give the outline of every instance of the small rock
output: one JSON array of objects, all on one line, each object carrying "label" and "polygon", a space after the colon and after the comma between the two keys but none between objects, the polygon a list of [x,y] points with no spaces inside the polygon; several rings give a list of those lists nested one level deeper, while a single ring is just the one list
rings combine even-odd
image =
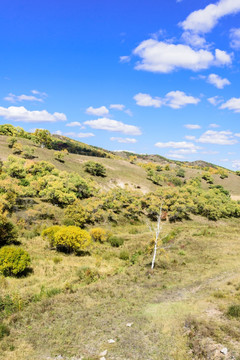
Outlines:
[{"label": "small rock", "polygon": [[107,355],[108,351],[106,350],[105,350],[98,355],[101,357],[105,357]]},{"label": "small rock", "polygon": [[115,340],[111,339],[107,341],[109,342],[107,343],[111,344],[115,343]]},{"label": "small rock", "polygon": [[126,326],[128,327],[130,327],[134,324],[132,323],[127,323]]},{"label": "small rock", "polygon": [[228,351],[228,349],[226,348],[224,348],[220,350],[220,354],[221,353],[225,355],[227,355]]}]

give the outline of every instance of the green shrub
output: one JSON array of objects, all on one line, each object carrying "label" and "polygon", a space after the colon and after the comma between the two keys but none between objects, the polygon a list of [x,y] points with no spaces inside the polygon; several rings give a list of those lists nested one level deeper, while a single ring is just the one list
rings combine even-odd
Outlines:
[{"label": "green shrub", "polygon": [[229,306],[227,313],[228,315],[232,317],[239,318],[240,316],[240,305],[233,305]]},{"label": "green shrub", "polygon": [[5,276],[20,276],[26,274],[30,267],[31,262],[29,254],[24,250],[20,248],[10,247],[7,246],[0,249],[0,273],[4,275]]},{"label": "green shrub", "polygon": [[9,137],[7,141],[8,145],[9,148],[13,148],[13,147],[17,141],[17,138],[13,136],[11,137]]},{"label": "green shrub", "polygon": [[94,176],[98,176],[105,177],[106,175],[106,168],[101,164],[97,162],[91,161],[89,161],[85,163],[84,166],[85,171],[89,173]]},{"label": "green shrub", "polygon": [[181,168],[177,171],[176,176],[183,178],[185,177],[185,173],[184,169]]},{"label": "green shrub", "polygon": [[41,234],[43,238],[48,240],[51,247],[55,246],[54,245],[54,241],[56,232],[60,230],[61,228],[61,226],[55,225],[53,226],[52,226],[44,230],[43,230],[42,234]]},{"label": "green shrub", "polygon": [[33,159],[34,157],[34,148],[33,148],[29,146],[25,146],[23,149],[23,154],[22,154],[25,159]]},{"label": "green shrub", "polygon": [[3,213],[2,215],[0,212],[0,246],[2,246],[8,244],[17,240],[18,234],[17,229],[13,223],[7,218],[6,214]]},{"label": "green shrub", "polygon": [[43,237],[46,237],[49,241],[51,246],[55,246],[58,251],[69,252],[75,251],[73,252],[84,251],[91,243],[91,236],[87,231],[83,230],[78,227],[74,226],[53,226],[43,231]]},{"label": "green shrub", "polygon": [[56,151],[54,154],[54,159],[58,161],[63,163],[64,161],[64,153],[61,151]]},{"label": "green shrub", "polygon": [[111,245],[113,247],[120,247],[122,244],[123,246],[124,240],[125,239],[115,236],[111,236],[108,240],[108,241]]},{"label": "green shrub", "polygon": [[0,341],[3,337],[8,336],[10,335],[10,331],[8,327],[4,324],[0,323]]},{"label": "green shrub", "polygon": [[87,284],[89,284],[93,282],[98,280],[100,276],[96,269],[94,269],[90,267],[80,267],[77,271],[77,275],[80,281],[84,281]]},{"label": "green shrub", "polygon": [[120,259],[125,261],[129,260],[129,252],[125,250],[123,250],[122,252],[121,250],[119,257]]}]

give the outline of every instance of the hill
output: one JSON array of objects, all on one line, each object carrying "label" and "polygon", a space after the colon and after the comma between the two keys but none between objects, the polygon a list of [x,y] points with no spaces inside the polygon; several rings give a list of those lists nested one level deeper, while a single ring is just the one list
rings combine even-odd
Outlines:
[{"label": "hill", "polygon": [[[239,232],[240,204],[230,198],[238,200],[240,185],[240,176],[233,172],[208,163],[200,162],[188,163],[169,160],[157,155],[139,155],[128,153],[115,153],[44,132],[32,134],[26,133],[22,129],[6,126],[0,129],[0,215],[0,359],[16,360],[49,359],[77,359],[94,360],[101,358],[119,360],[147,359],[160,360],[222,359],[222,349],[227,348],[225,359],[238,358],[240,353],[239,330],[240,309],[239,304]],[[151,265],[157,223],[160,207],[162,211],[159,224],[161,229],[155,266],[152,270]]]}]

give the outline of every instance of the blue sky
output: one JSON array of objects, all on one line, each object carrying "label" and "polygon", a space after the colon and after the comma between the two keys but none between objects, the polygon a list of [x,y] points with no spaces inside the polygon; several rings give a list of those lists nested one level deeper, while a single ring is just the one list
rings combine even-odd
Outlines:
[{"label": "blue sky", "polygon": [[0,42],[1,46],[0,69],[0,124],[9,123],[30,130],[37,128],[45,128],[90,144],[113,150],[127,150],[140,153],[157,153],[173,159],[190,160],[203,159],[235,170],[240,169],[240,17],[240,0],[194,0],[130,0],[126,1],[98,0],[81,1],[77,0],[34,0],[1,0],[0,5]]}]

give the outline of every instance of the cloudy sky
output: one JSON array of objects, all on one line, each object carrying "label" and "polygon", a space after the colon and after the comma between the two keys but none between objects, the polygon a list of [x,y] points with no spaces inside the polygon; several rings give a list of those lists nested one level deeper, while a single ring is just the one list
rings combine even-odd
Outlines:
[{"label": "cloudy sky", "polygon": [[7,123],[20,126],[30,131],[36,128],[47,128],[53,133],[62,134],[90,144],[113,150],[126,150],[141,153],[156,153],[173,159],[186,160],[202,159],[236,170],[240,168],[240,0],[123,0],[119,1],[107,0],[47,0],[0,0],[0,42],[1,46],[0,67],[0,124]]}]

